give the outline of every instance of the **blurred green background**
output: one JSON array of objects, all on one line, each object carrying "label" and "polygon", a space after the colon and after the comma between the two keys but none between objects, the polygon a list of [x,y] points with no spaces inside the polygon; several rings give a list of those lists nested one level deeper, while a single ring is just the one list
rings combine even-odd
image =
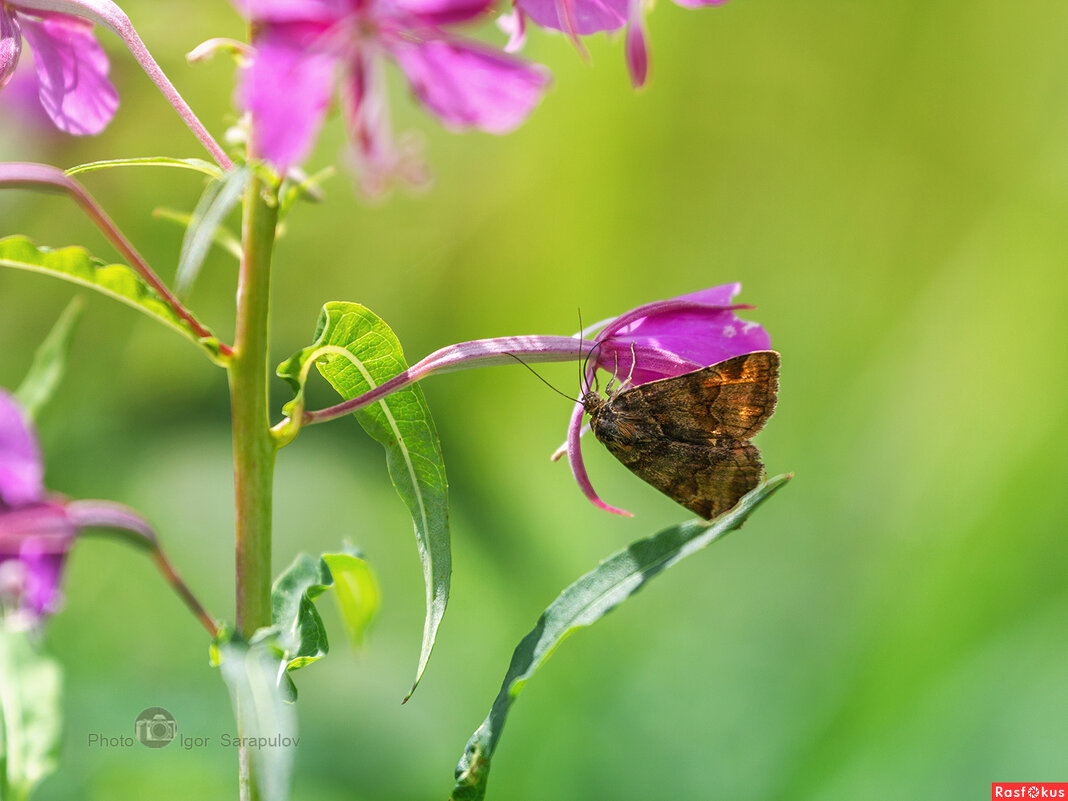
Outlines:
[{"label": "blurred green background", "polygon": [[[1068,5],[1054,0],[861,3],[742,0],[698,13],[663,3],[650,18],[655,74],[646,92],[629,90],[618,40],[591,39],[592,68],[561,37],[532,32],[528,55],[553,67],[555,86],[527,125],[509,138],[444,133],[396,91],[399,127],[423,131],[437,184],[423,197],[399,192],[380,205],[358,200],[343,169],[323,205],[298,208],[279,247],[273,341],[276,362],[310,340],[320,304],[331,299],[362,301],[392,323],[412,360],[452,341],[517,333],[565,333],[631,306],[737,279],[784,358],[780,409],[758,441],[771,472],[795,471],[798,477],[738,534],[681,565],[592,629],[570,639],[529,686],[513,713],[489,782],[493,799],[729,799],[986,798],[990,782],[1068,779],[1068,611],[1064,386],[1068,241]],[[406,511],[389,486],[380,449],[349,420],[309,430],[279,455],[275,567],[352,539],[378,569],[385,607],[365,651],[350,653],[326,604],[336,652],[299,675],[301,733],[295,799],[444,799],[465,741],[490,706],[514,646],[560,589],[614,549],[686,516],[590,442],[587,465],[602,496],[636,512],[634,520],[611,518],[583,501],[565,466],[546,459],[563,437],[569,406],[518,366],[446,375],[423,385],[441,431],[452,488],[454,595],[421,690],[401,709],[416,662],[423,610],[421,575]],[[164,328],[104,298],[90,297],[62,395],[41,420],[51,487],[74,496],[122,500],[154,519],[174,560],[217,616],[232,617],[232,506],[226,377]],[[49,624],[47,644],[66,667],[67,730],[61,771],[42,786],[39,799],[234,798],[236,754],[222,749],[88,750],[87,733],[129,733],[142,707],[166,706],[190,736],[232,731],[229,704],[201,632],[142,556],[102,540],[85,540],[70,561],[66,609]],[[9,117],[0,121],[3,158],[73,163],[131,155],[199,155],[196,144],[112,36],[104,35],[124,105],[105,136],[87,141],[20,135]],[[241,22],[226,3],[127,2],[129,13],[169,74],[216,132],[232,117],[227,59],[188,68],[181,55],[210,35],[241,35]],[[201,185],[192,173],[107,171],[85,181],[161,273],[171,274],[182,232],[150,215],[155,206],[191,209]],[[12,387],[73,290],[39,276],[0,271],[0,385]],[[113,258],[102,238],[61,198],[0,194],[0,235],[25,232],[44,245],[82,244]],[[191,301],[221,334],[231,327],[234,268],[216,252]],[[345,140],[335,118],[309,167],[337,162]],[[549,365],[544,374],[570,392],[574,365]]]}]

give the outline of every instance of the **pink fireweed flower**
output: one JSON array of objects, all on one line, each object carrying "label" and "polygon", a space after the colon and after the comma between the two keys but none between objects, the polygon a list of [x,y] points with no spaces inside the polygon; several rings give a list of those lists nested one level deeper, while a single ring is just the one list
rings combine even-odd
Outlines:
[{"label": "pink fireweed flower", "polygon": [[159,569],[206,628],[215,635],[215,623],[185,586],[164,557],[149,524],[134,511],[122,505],[96,500],[74,501],[46,492],[43,482],[44,467],[38,442],[29,421],[12,396],[0,389],[0,611],[12,612],[33,625],[57,611],[61,601],[60,586],[66,559],[80,532],[88,528],[108,528],[127,534],[134,543],[151,551]]},{"label": "pink fireweed flower", "polygon": [[108,79],[109,65],[106,55],[94,36],[92,22],[70,15],[29,8],[17,3],[0,1],[0,87],[4,86],[13,75],[21,54],[23,36],[33,49],[40,103],[57,128],[67,133],[77,135],[91,135],[101,132],[111,120],[118,106],[118,94]]},{"label": "pink fireweed flower", "polygon": [[478,19],[491,8],[489,0],[233,0],[257,24],[256,55],[243,77],[239,99],[253,117],[253,152],[284,170],[308,157],[330,103],[337,69],[343,70],[342,99],[360,167],[373,185],[405,170],[404,157],[392,140],[382,68],[387,57],[396,63],[406,77],[418,101],[448,127],[456,130],[475,129],[497,134],[508,133],[520,125],[538,103],[549,81],[545,70],[482,45],[453,37],[444,27]]},{"label": "pink fireweed flower", "polygon": [[[645,304],[594,328],[600,330],[594,340],[592,362],[587,366],[582,396],[591,384],[597,370],[602,369],[627,386],[634,386],[691,372],[733,357],[770,348],[770,337],[759,324],[741,320],[733,312],[740,307],[732,304],[733,299],[741,290],[741,283],[718,286],[672,299]],[[588,499],[602,509],[618,514],[630,514],[603,502],[592,487],[582,459],[580,439],[583,429],[584,404],[580,401],[574,407],[569,424],[566,451],[574,477]]]},{"label": "pink fireweed flower", "polygon": [[[538,26],[564,32],[575,38],[600,32],[615,31],[627,25],[624,48],[626,61],[633,85],[637,87],[644,85],[648,72],[649,58],[644,18],[647,4],[641,0],[515,0],[516,13],[528,17]],[[686,9],[722,4],[726,0],[673,0]]]},{"label": "pink fireweed flower", "polygon": [[33,49],[33,64],[37,74],[37,93],[46,112],[58,129],[78,136],[88,136],[105,129],[119,105],[119,94],[108,79],[108,58],[93,34],[93,22],[73,16],[33,9],[20,4],[0,1],[0,88],[14,73],[21,53],[23,35]]},{"label": "pink fireweed flower", "polygon": [[53,121],[61,130],[75,134],[98,134],[111,119],[118,105],[117,93],[107,78],[109,63],[92,32],[94,23],[108,28],[119,37],[148,76],[198,139],[224,169],[230,169],[233,163],[196,116],[155,61],[124,11],[111,0],[0,0],[0,89],[10,76],[20,55],[23,35],[35,50],[34,62],[38,79],[40,101]]}]

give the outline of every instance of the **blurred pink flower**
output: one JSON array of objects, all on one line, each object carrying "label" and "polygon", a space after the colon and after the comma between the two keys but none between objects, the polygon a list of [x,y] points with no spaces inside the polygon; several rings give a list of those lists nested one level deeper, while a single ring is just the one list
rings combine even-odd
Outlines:
[{"label": "blurred pink flower", "polygon": [[70,501],[46,492],[43,483],[44,468],[36,437],[28,420],[14,399],[0,389],[0,609],[16,610],[35,622],[57,610],[61,599],[59,589],[66,558],[81,528],[100,526],[128,531],[155,548],[155,537],[147,523],[129,508],[102,501]]},{"label": "blurred pink flower", "polygon": [[549,81],[546,70],[470,41],[454,38],[443,27],[474,20],[485,14],[492,4],[487,0],[233,0],[260,27],[255,42],[257,53],[244,75],[240,92],[242,105],[253,114],[253,151],[283,170],[302,161],[310,152],[330,103],[337,67],[344,69],[342,96],[360,165],[373,180],[387,179],[406,168],[392,137],[381,66],[390,57],[404,73],[418,101],[451,129],[477,129],[502,135],[518,127],[538,103]]},{"label": "blurred pink flower", "polygon": [[23,36],[33,48],[39,100],[52,122],[61,130],[74,135],[91,135],[101,132],[110,121],[118,106],[118,94],[108,79],[109,66],[107,57],[93,35],[92,22],[70,15],[26,7],[20,4],[0,0],[0,88],[9,82],[21,56]]},{"label": "blurred pink flower", "polygon": [[[575,38],[600,32],[619,30],[626,24],[628,28],[625,39],[625,58],[633,85],[637,87],[643,86],[647,78],[649,61],[647,40],[644,21],[646,5],[642,0],[515,0],[516,11],[521,17],[528,17],[538,26],[564,32]],[[673,0],[679,5],[686,8],[696,8],[722,4],[726,0]]]}]

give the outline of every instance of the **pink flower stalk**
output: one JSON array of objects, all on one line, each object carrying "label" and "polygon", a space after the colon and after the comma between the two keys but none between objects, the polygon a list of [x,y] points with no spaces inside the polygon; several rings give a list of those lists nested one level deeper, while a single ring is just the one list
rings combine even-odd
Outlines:
[{"label": "pink flower stalk", "polygon": [[[554,460],[566,452],[574,477],[584,495],[597,506],[615,514],[630,515],[602,501],[592,487],[582,459],[580,440],[585,409],[581,399],[592,384],[597,369],[604,370],[623,385],[633,386],[688,373],[739,355],[770,348],[770,337],[760,324],[739,319],[733,312],[750,307],[733,304],[734,297],[742,290],[739,283],[731,283],[662,301],[642,305],[617,317],[595,325],[574,337],[533,335],[483,339],[451,345],[434,352],[400,374],[360,396],[324,409],[306,412],[302,406],[294,412],[295,420],[284,420],[275,427],[275,433],[288,441],[302,425],[328,421],[362,409],[410,384],[435,374],[486,366],[588,359],[584,380],[571,416],[565,445],[554,454]],[[586,337],[594,331],[599,332],[592,340]]]},{"label": "pink flower stalk", "polygon": [[216,629],[214,622],[177,576],[159,549],[154,532],[145,520],[130,508],[104,501],[72,501],[46,492],[43,482],[44,469],[38,442],[30,423],[12,396],[0,389],[0,611],[13,611],[34,624],[58,610],[61,600],[60,586],[66,559],[80,532],[88,528],[107,528],[126,533],[138,545],[150,549],[160,570],[205,627],[214,634]]},{"label": "pink flower stalk", "polygon": [[[635,386],[661,379],[685,374],[736,356],[770,348],[770,337],[758,323],[742,321],[733,312],[741,306],[732,305],[733,298],[741,291],[741,283],[718,286],[672,299],[643,305],[621,315],[603,326],[594,341],[592,362],[587,366],[583,396],[598,369],[602,369],[627,386]],[[628,512],[611,506],[602,501],[593,488],[583,462],[580,443],[584,406],[580,400],[574,407],[569,424],[566,451],[573,474],[584,495],[598,507],[610,512],[629,516]]]},{"label": "pink flower stalk", "polygon": [[[625,40],[625,58],[633,86],[640,87],[647,81],[649,58],[645,22],[646,3],[641,0],[515,0],[516,13],[521,17],[526,16],[539,26],[564,32],[575,38],[600,32],[615,31],[627,25]],[[722,4],[726,0],[673,0],[686,9]]]},{"label": "pink flower stalk", "polygon": [[382,69],[386,59],[393,60],[404,73],[418,101],[448,127],[457,130],[476,129],[497,134],[509,133],[524,121],[538,103],[549,81],[544,69],[470,41],[453,37],[445,27],[478,19],[491,8],[491,0],[233,0],[257,24],[256,57],[245,73],[240,91],[242,105],[253,114],[253,152],[284,171],[308,157],[329,106],[337,71],[343,70],[342,96],[358,160],[371,185],[378,185],[408,168],[392,137]]},{"label": "pink flower stalk", "polygon": [[0,87],[6,84],[13,74],[20,58],[23,36],[33,48],[40,103],[57,128],[73,135],[93,135],[103,130],[112,118],[118,106],[118,94],[108,79],[109,66],[107,57],[93,35],[91,22],[70,15],[32,9],[0,0]]}]

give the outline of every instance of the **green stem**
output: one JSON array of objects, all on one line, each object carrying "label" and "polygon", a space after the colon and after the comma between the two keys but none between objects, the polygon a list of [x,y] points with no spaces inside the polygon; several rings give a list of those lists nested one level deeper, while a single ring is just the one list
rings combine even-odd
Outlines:
[{"label": "green stem", "polygon": [[[268,329],[270,302],[271,263],[277,223],[277,193],[258,174],[249,182],[243,213],[243,257],[239,274],[234,352],[229,368],[235,469],[236,527],[236,619],[238,632],[247,639],[259,628],[270,624],[272,482],[276,445],[269,426],[268,399]],[[258,795],[252,775],[250,754],[239,754],[241,797],[244,801],[254,801]]]}]

